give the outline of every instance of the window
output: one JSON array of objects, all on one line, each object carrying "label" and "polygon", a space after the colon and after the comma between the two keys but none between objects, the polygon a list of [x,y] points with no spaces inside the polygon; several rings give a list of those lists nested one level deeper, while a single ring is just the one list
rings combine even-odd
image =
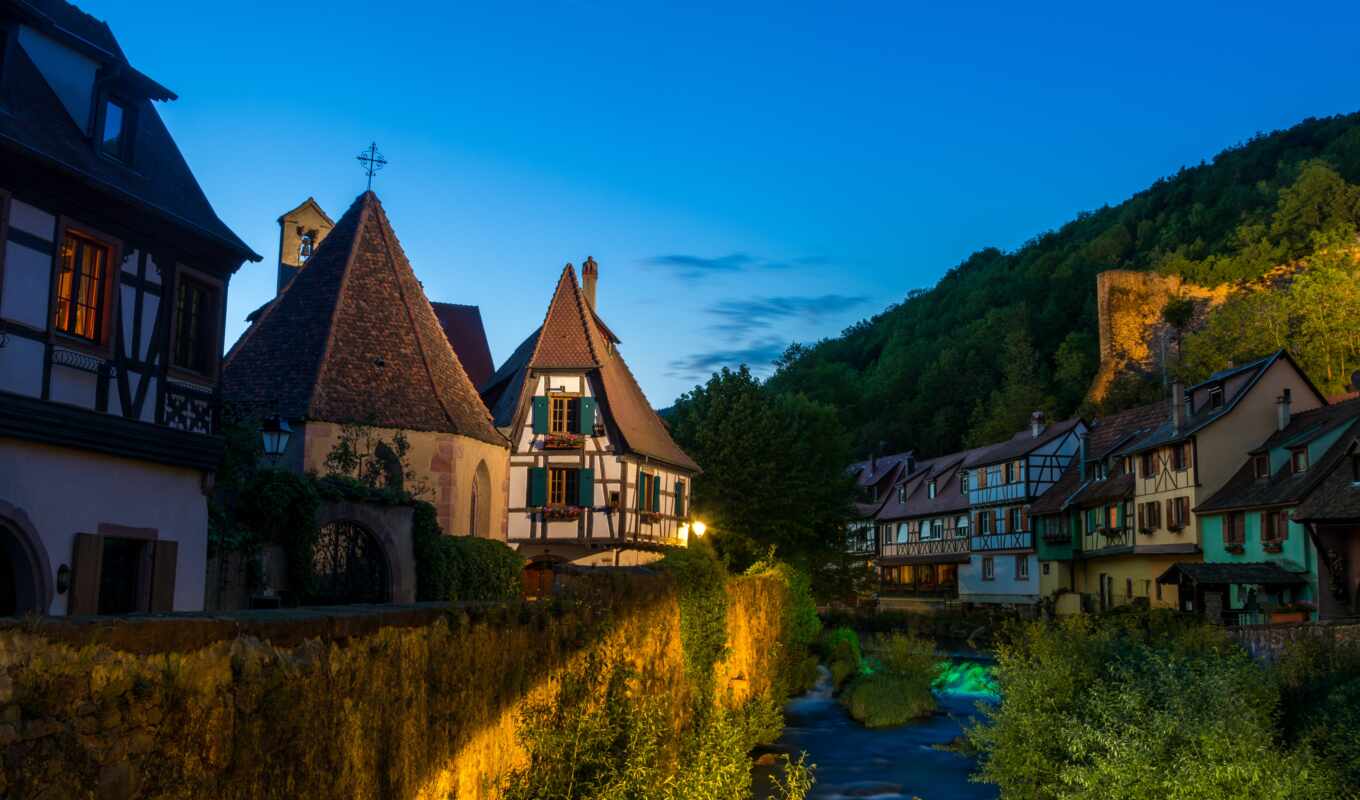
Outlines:
[{"label": "window", "polygon": [[1171,456],[1171,466],[1174,471],[1182,471],[1188,468],[1189,460],[1189,447],[1188,443],[1180,443],[1172,447]]},{"label": "window", "polygon": [[1111,530],[1119,529],[1118,512],[1118,506],[1113,504],[1105,506],[1104,523],[1104,528]]},{"label": "window", "polygon": [[1140,473],[1143,478],[1150,478],[1156,476],[1158,472],[1158,461],[1156,451],[1151,451],[1140,454]]},{"label": "window", "polygon": [[1044,562],[1042,565],[1042,575],[1050,575],[1050,570],[1051,564],[1048,562]]},{"label": "window", "polygon": [[897,526],[896,541],[898,543],[905,543],[909,540],[908,535],[909,528],[905,523],[901,523]]},{"label": "window", "polygon": [[1004,482],[1008,484],[1015,482],[1014,471],[1014,464],[1011,462],[1007,462],[1004,466]]},{"label": "window", "polygon": [[1270,543],[1277,544],[1283,542],[1288,536],[1289,513],[1285,510],[1263,512],[1263,521],[1262,539],[1263,543]]},{"label": "window", "polygon": [[110,247],[82,234],[68,230],[64,238],[59,256],[55,315],[53,324],[57,331],[81,338],[97,344],[102,344],[108,293],[106,287],[110,258]]},{"label": "window", "polygon": [[968,515],[964,514],[957,517],[955,521],[956,527],[956,538],[965,538],[968,534],[970,525]]},{"label": "window", "polygon": [[995,533],[1002,534],[1007,532],[1007,517],[1005,509],[998,508],[993,512],[990,511],[985,513],[996,515],[993,522]]},{"label": "window", "polygon": [[1242,512],[1231,512],[1223,516],[1223,536],[1225,545],[1232,546],[1241,546],[1245,539],[1244,516]]},{"label": "window", "polygon": [[1138,526],[1140,530],[1151,531],[1161,528],[1161,507],[1159,503],[1154,501],[1143,503],[1138,505]]},{"label": "window", "polygon": [[1264,479],[1270,477],[1269,454],[1257,454],[1253,456],[1253,466],[1254,474],[1257,479]]},{"label": "window", "polygon": [[977,516],[977,527],[979,535],[987,535],[992,533],[992,515],[990,511],[980,511]]},{"label": "window", "polygon": [[1208,390],[1208,398],[1207,402],[1209,410],[1221,408],[1224,404],[1224,388],[1220,385],[1212,387]]},{"label": "window", "polygon": [[1017,555],[1015,558],[1015,570],[1017,580],[1029,580],[1029,563],[1026,555]]},{"label": "window", "polygon": [[550,505],[577,505],[579,498],[579,470],[572,468],[564,468],[554,467],[549,469],[549,476],[548,497]]},{"label": "window", "polygon": [[106,99],[104,103],[100,131],[99,146],[100,152],[109,157],[122,161],[130,161],[130,115],[125,105],[120,101],[113,99]]},{"label": "window", "polygon": [[959,475],[959,482],[961,494],[967,494],[969,490],[969,471],[965,469],[966,470],[960,470]]},{"label": "window", "polygon": [[686,517],[686,486],[685,481],[676,479],[674,486],[675,495],[674,500],[674,515],[679,518]]},{"label": "window", "polygon": [[1015,478],[1016,482],[1025,482],[1025,462],[1022,460],[1015,462]]},{"label": "window", "polygon": [[1306,448],[1299,448],[1291,451],[1291,468],[1294,474],[1300,474],[1307,471],[1309,466],[1308,452]]},{"label": "window", "polygon": [[989,556],[985,556],[982,560],[982,579],[986,581],[994,580],[994,566],[993,557]]},{"label": "window", "polygon": [[577,407],[576,398],[565,395],[550,395],[550,433],[558,434],[571,433],[575,432],[577,428]]},{"label": "window", "polygon": [[316,231],[300,232],[298,259],[299,263],[304,263],[312,256],[315,245]]},{"label": "window", "polygon": [[900,504],[904,503],[905,499],[905,486],[900,484],[897,488],[897,502]]},{"label": "window", "polygon": [[932,499],[936,497],[937,491],[937,484],[935,480],[931,480],[928,484],[928,497]]},{"label": "window", "polygon": [[1184,528],[1189,522],[1189,502],[1187,497],[1175,497],[1167,500],[1167,528],[1177,530]]},{"label": "window", "polygon": [[618,510],[620,506],[620,491],[609,491],[608,504],[610,509]]},{"label": "window", "polygon": [[181,273],[177,277],[172,360],[173,366],[204,374],[210,374],[215,369],[217,314],[216,291],[205,283]]},{"label": "window", "polygon": [[638,507],[640,511],[660,512],[659,486],[658,477],[652,473],[639,472],[639,481]]}]

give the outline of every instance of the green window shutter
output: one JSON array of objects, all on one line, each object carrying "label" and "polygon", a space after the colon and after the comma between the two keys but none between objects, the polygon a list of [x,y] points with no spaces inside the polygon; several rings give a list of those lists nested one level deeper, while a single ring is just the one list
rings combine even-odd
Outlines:
[{"label": "green window shutter", "polygon": [[581,397],[578,401],[579,405],[578,410],[578,429],[577,433],[588,436],[593,435],[595,427],[596,403],[595,399],[591,397]]},{"label": "green window shutter", "polygon": [[651,510],[654,512],[660,512],[661,508],[661,497],[659,477],[654,477],[651,484],[652,491]]},{"label": "green window shutter", "polygon": [[549,430],[549,398],[545,397],[532,397],[532,429],[535,434],[546,434]]},{"label": "green window shutter", "polygon": [[529,471],[529,495],[528,506],[533,507],[540,507],[546,505],[547,495],[547,468],[533,467]]},{"label": "green window shutter", "polygon": [[593,470],[588,468],[580,469],[578,475],[579,498],[578,505],[585,508],[592,508],[594,505],[594,493]]},{"label": "green window shutter", "polygon": [[684,482],[677,480],[675,483],[675,515],[678,517],[685,517],[685,494],[684,496],[685,487]]},{"label": "green window shutter", "polygon": [[645,499],[647,494],[647,475],[639,471],[636,506],[637,510],[642,511],[646,509]]}]

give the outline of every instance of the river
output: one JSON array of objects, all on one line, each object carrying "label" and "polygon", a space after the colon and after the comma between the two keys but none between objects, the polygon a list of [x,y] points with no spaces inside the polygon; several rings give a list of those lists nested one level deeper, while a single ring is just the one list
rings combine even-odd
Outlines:
[{"label": "river", "polygon": [[[941,713],[922,721],[895,728],[870,730],[855,722],[833,696],[829,672],[823,668],[815,690],[786,704],[786,729],[771,751],[795,753],[806,751],[808,762],[816,765],[816,783],[809,797],[815,800],[867,799],[878,800],[994,800],[999,795],[995,786],[970,782],[969,776],[976,766],[973,757],[935,747],[951,742],[962,733],[962,722],[977,714],[976,703],[996,699],[990,692],[989,665],[974,658],[950,659],[936,685]],[[769,797],[769,767],[756,767],[755,798]]]}]

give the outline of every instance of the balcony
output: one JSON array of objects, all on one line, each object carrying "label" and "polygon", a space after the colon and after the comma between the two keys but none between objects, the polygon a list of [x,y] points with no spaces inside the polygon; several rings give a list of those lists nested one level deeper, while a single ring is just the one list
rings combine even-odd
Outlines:
[{"label": "balcony", "polygon": [[897,542],[885,544],[882,549],[882,558],[905,558],[959,555],[966,556],[968,552],[968,539],[956,537],[951,531],[943,537],[920,541]]},{"label": "balcony", "polygon": [[1034,538],[1032,531],[997,533],[971,536],[970,546],[971,552],[983,552],[1007,550],[1029,550],[1034,548]]}]

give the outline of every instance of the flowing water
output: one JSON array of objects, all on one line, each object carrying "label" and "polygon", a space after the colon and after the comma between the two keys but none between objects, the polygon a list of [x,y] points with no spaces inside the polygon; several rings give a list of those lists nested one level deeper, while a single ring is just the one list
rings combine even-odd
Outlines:
[{"label": "flowing water", "polygon": [[[818,684],[811,692],[786,704],[786,729],[771,751],[795,753],[806,751],[808,762],[816,764],[816,784],[809,797],[818,800],[865,798],[875,800],[994,800],[998,795],[995,786],[970,782],[969,777],[976,764],[972,757],[936,747],[953,742],[962,732],[962,723],[977,714],[976,704],[997,699],[990,678],[990,664],[978,660],[955,658],[943,664],[936,688],[940,713],[928,719],[895,728],[869,730],[853,720],[833,696],[829,670],[821,668]],[[770,767],[756,767],[756,798],[768,798]]]}]

